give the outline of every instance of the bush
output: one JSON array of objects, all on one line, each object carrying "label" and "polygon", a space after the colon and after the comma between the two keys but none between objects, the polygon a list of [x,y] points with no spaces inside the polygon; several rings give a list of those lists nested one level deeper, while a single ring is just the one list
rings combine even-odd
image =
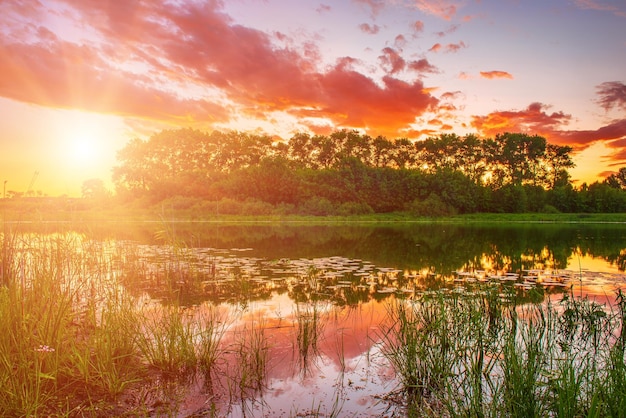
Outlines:
[{"label": "bush", "polygon": [[351,202],[345,202],[340,205],[337,210],[337,213],[342,216],[344,216],[370,214],[374,212],[370,206],[365,203]]},{"label": "bush", "polygon": [[449,216],[457,214],[457,210],[452,206],[443,202],[437,194],[432,193],[424,200],[415,199],[409,206],[409,210],[412,215],[419,216],[439,217],[440,216]]},{"label": "bush", "polygon": [[233,199],[227,198],[222,198],[218,203],[218,207],[217,212],[219,216],[219,214],[230,215],[239,215],[243,214],[244,210],[244,204],[241,202]]},{"label": "bush", "polygon": [[269,215],[273,213],[274,207],[272,204],[262,201],[254,199],[247,199],[243,204],[243,215]]},{"label": "bush", "polygon": [[541,212],[543,213],[550,214],[556,214],[561,213],[557,208],[549,204],[545,204],[543,207]]},{"label": "bush", "polygon": [[274,206],[273,214],[281,216],[284,215],[291,215],[296,214],[296,209],[295,205],[287,203],[280,203]]},{"label": "bush", "polygon": [[302,203],[299,207],[299,213],[304,215],[325,216],[331,215],[335,214],[335,209],[332,203],[328,199],[324,198],[316,197],[312,197]]}]

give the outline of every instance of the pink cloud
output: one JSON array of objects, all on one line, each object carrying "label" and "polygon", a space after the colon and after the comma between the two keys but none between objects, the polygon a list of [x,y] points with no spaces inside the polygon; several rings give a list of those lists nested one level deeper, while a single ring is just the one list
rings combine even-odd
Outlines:
[{"label": "pink cloud", "polygon": [[386,72],[390,74],[395,74],[402,71],[406,68],[406,62],[400,55],[397,51],[389,47],[387,47],[382,50],[383,55],[379,56],[378,58],[381,63],[381,65]]},{"label": "pink cloud", "polygon": [[424,28],[424,24],[422,21],[418,20],[414,22],[413,22],[411,26],[412,31],[416,34],[423,32]]},{"label": "pink cloud", "polygon": [[443,37],[456,31],[459,27],[458,23],[454,25],[452,25],[448,28],[446,30],[437,32],[436,35],[439,37]]},{"label": "pink cloud", "polygon": [[412,61],[408,62],[407,67],[408,68],[419,73],[438,73],[440,72],[437,67],[433,65],[426,59],[420,59],[416,61]]},{"label": "pink cloud", "polygon": [[412,3],[415,7],[424,12],[439,17],[443,19],[448,20],[455,16],[459,7],[462,3],[461,1],[447,0],[412,0]]},{"label": "pink cloud", "polygon": [[431,52],[438,52],[442,51],[447,53],[451,53],[458,52],[460,49],[468,47],[467,46],[463,41],[460,41],[458,44],[450,43],[446,45],[445,46],[439,43],[434,44],[429,50]]},{"label": "pink cloud", "polygon": [[626,17],[626,7],[622,6],[622,7],[616,6],[618,5],[609,4],[605,1],[591,0],[574,0],[574,4],[581,9],[585,9],[610,12],[618,16],[622,17]]},{"label": "pink cloud", "polygon": [[359,25],[359,29],[363,32],[367,34],[377,34],[381,28],[377,25],[371,25],[367,23],[363,23]]},{"label": "pink cloud", "polygon": [[597,86],[598,94],[600,97],[597,102],[607,111],[614,107],[626,110],[626,84],[616,81],[611,82],[605,82]]},{"label": "pink cloud", "polygon": [[379,14],[381,10],[385,7],[385,0],[351,0],[355,3],[359,4],[364,5],[370,8],[372,12],[372,15],[375,16]]},{"label": "pink cloud", "polygon": [[316,8],[316,12],[321,13],[319,14],[326,13],[327,13],[331,11],[331,6],[329,5],[324,4],[320,4],[320,6]]},{"label": "pink cloud", "polygon": [[[67,1],[78,21],[90,21],[90,27],[99,37],[100,41],[80,44],[60,40],[45,26],[32,35],[33,41],[23,42],[0,38],[0,95],[27,102],[56,107],[73,107],[140,118],[199,120],[210,123],[227,121],[234,112],[262,118],[276,110],[296,116],[306,114],[394,136],[394,130],[405,129],[415,118],[438,103],[420,81],[409,83],[391,77],[407,65],[396,49],[388,48],[380,58],[390,73],[381,80],[375,80],[354,70],[356,59],[345,57],[323,72],[318,69],[320,54],[313,42],[295,46],[283,35],[273,35],[234,23],[221,9],[221,2],[161,4],[154,2],[139,3],[119,2],[109,3],[93,0]],[[178,85],[193,89],[217,91],[224,100],[218,102],[200,94],[188,99]],[[411,69],[428,70],[427,61],[419,64],[411,63]],[[288,46],[278,47],[273,42],[277,39]],[[139,66],[142,71],[133,71],[132,66]],[[377,6],[381,2],[365,2]]]},{"label": "pink cloud", "polygon": [[626,119],[619,120],[595,130],[570,130],[564,129],[571,120],[571,116],[561,112],[548,113],[546,105],[539,103],[533,103],[523,110],[519,111],[497,111],[484,116],[473,116],[471,125],[479,131],[484,136],[492,137],[499,133],[510,132],[522,132],[541,135],[554,144],[571,146],[578,151],[582,150],[599,141],[604,141],[607,146],[616,150],[613,154],[607,157],[609,161],[623,162],[626,158]]}]

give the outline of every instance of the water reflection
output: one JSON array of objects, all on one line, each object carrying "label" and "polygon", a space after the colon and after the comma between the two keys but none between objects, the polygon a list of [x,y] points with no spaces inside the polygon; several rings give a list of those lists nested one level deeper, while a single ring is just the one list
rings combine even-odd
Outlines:
[{"label": "water reflection", "polygon": [[[224,225],[176,223],[111,224],[46,227],[42,230],[27,231],[15,242],[16,264],[2,266],[21,273],[15,277],[29,276],[28,259],[49,260],[49,270],[71,282],[79,279],[81,292],[74,297],[78,304],[96,298],[106,307],[106,300],[120,297],[122,287],[144,305],[136,316],[144,326],[146,352],[150,352],[162,336],[167,341],[173,337],[163,329],[163,318],[170,318],[171,329],[182,334],[180,342],[200,338],[205,351],[201,353],[202,377],[173,385],[166,378],[134,395],[156,405],[175,404],[179,416],[194,414],[208,404],[235,417],[277,412],[288,416],[335,413],[378,415],[389,407],[380,396],[391,391],[397,382],[381,352],[380,325],[386,316],[385,307],[393,300],[418,298],[436,291],[453,295],[489,292],[497,297],[497,304],[539,302],[547,296],[557,298],[572,285],[575,291],[613,299],[615,288],[625,285],[626,227],[619,225],[542,225],[482,226],[457,224],[370,226]],[[198,364],[197,340],[187,358]],[[68,255],[46,258],[55,252]],[[116,287],[107,291],[107,282]],[[76,244],[74,251],[65,247]]]},{"label": "water reflection", "polygon": [[435,225],[369,226],[226,226],[175,223],[158,225],[137,225],[133,236],[129,236],[130,228],[124,230],[124,238],[138,243],[136,265],[126,267],[129,283],[142,282],[142,290],[148,291],[152,297],[165,301],[174,293],[178,302],[191,306],[206,301],[244,304],[269,298],[275,293],[287,293],[294,301],[327,300],[339,305],[351,305],[372,299],[381,300],[390,294],[399,293],[409,296],[417,292],[445,287],[452,289],[462,281],[469,285],[474,280],[514,285],[521,297],[531,288],[539,287],[542,292],[554,293],[566,285],[586,286],[597,294],[600,283],[603,292],[612,294],[615,286],[624,282],[626,227],[611,225],[524,225],[484,227],[442,224]]}]

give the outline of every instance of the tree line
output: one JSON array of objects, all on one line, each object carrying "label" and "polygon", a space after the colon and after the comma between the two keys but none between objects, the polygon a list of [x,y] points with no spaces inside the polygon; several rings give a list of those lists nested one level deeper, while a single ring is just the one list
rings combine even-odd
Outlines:
[{"label": "tree line", "polygon": [[484,139],[471,135],[443,134],[420,141],[369,136],[356,131],[343,130],[327,135],[296,134],[286,141],[268,136],[233,131],[208,133],[192,129],[160,131],[146,140],[134,139],[118,152],[118,163],[112,170],[117,197],[147,204],[169,201],[184,206],[214,203],[221,206],[223,212],[266,212],[324,214],[352,214],[406,211],[419,215],[438,215],[481,212],[621,212],[626,211],[626,167],[602,182],[573,187],[568,169],[574,166],[571,147],[551,144],[542,136],[519,133],[505,133]]}]

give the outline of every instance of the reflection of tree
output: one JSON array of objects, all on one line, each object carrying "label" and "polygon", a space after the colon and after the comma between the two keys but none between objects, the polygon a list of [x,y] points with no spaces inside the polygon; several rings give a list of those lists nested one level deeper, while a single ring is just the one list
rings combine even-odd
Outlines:
[{"label": "reflection of tree", "polygon": [[[166,257],[162,254],[151,260],[143,259],[138,248],[164,248],[161,235],[154,232],[163,229],[163,225],[147,224],[132,224],[72,225],[89,239],[115,241],[119,250],[113,255],[124,274],[124,284],[163,300],[182,300],[188,304],[210,300],[216,303],[262,300],[283,292],[297,302],[327,300],[339,305],[351,305],[373,298],[386,298],[390,294],[377,292],[385,287],[401,289],[423,289],[437,284],[443,276],[451,276],[458,270],[478,270],[487,267],[516,272],[526,269],[547,268],[564,269],[576,248],[584,255],[603,259],[615,264],[622,272],[626,267],[626,227],[617,224],[599,225],[514,224],[474,225],[451,224],[351,225],[334,226],[322,225],[224,225],[175,223],[169,228],[169,239],[180,248]],[[295,261],[338,256],[375,266],[370,276],[345,272],[338,277],[328,274],[335,268],[321,266],[310,278],[305,268],[295,274]],[[210,268],[212,260],[217,260],[220,249],[250,248],[247,252],[231,252],[230,259],[248,259],[252,264],[238,267],[232,262],[212,272]],[[374,270],[389,266],[400,272],[379,274]],[[68,227],[45,225],[45,232],[50,233]],[[38,232],[35,225],[21,225],[25,231]],[[148,269],[148,263],[154,263],[158,268]],[[276,271],[281,269],[285,272],[279,275]]]}]

